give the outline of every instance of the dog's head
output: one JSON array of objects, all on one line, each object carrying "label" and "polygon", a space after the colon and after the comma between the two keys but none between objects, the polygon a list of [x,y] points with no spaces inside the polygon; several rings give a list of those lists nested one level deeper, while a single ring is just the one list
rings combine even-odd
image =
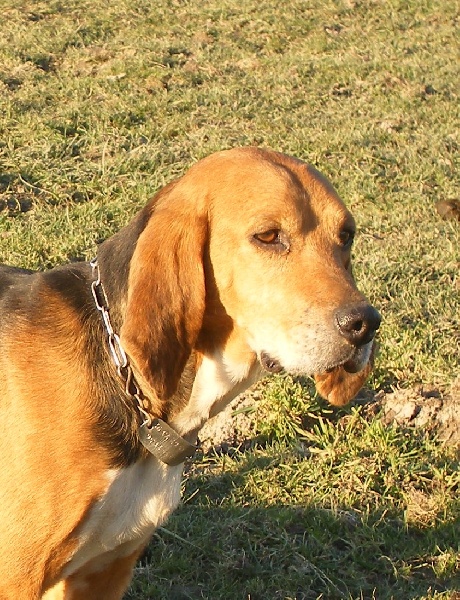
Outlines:
[{"label": "dog's head", "polygon": [[166,398],[174,392],[186,361],[194,349],[202,353],[222,352],[230,370],[244,374],[256,361],[272,373],[283,369],[293,374],[314,375],[320,394],[336,405],[346,404],[358,391],[372,368],[373,339],[381,317],[357,289],[352,276],[350,255],[355,229],[354,220],[327,179],[312,167],[294,158],[270,151],[248,148],[217,153],[199,162],[181,178],[160,192],[148,208],[148,220],[138,240],[131,262],[126,310],[121,333],[122,341],[138,373],[155,391],[159,397]]}]

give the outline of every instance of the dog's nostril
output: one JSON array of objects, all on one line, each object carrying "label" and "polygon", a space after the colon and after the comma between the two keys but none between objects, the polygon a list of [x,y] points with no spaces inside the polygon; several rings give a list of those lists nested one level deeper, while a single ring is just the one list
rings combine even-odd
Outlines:
[{"label": "dog's nostril", "polygon": [[363,321],[359,320],[361,321],[357,321],[353,326],[353,330],[359,332],[363,327]]},{"label": "dog's nostril", "polygon": [[366,303],[359,303],[361,304],[349,305],[336,311],[335,315],[337,326],[341,335],[350,343],[358,347],[362,346],[371,341],[380,325],[381,319],[380,314],[370,305]]}]

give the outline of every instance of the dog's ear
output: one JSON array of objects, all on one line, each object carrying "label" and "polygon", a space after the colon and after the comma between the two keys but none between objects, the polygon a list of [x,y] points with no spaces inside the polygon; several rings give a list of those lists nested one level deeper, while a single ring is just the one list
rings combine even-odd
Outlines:
[{"label": "dog's ear", "polygon": [[146,225],[139,237],[131,260],[125,316],[120,333],[121,342],[140,381],[141,387],[147,385],[160,401],[167,400],[176,390],[182,372],[201,328],[205,303],[205,288],[203,262],[203,255],[207,233],[207,217],[199,214],[196,204],[184,196],[184,190],[179,191],[180,186],[173,184],[161,191],[153,203],[151,213]]},{"label": "dog's ear", "polygon": [[369,360],[362,370],[356,373],[350,373],[345,370],[343,366],[337,367],[327,372],[314,375],[317,392],[330,403],[335,406],[343,406],[352,400],[358,393],[373,370],[375,349],[376,343],[374,342]]}]

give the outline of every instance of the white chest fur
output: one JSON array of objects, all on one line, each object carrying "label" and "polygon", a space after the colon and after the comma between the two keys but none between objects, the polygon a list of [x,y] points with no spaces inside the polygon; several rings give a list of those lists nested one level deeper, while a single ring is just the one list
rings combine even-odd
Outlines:
[{"label": "white chest fur", "polygon": [[79,537],[79,547],[64,571],[64,578],[77,571],[86,563],[100,556],[102,561],[104,556],[120,547],[120,555],[128,555],[150,537],[156,527],[160,526],[179,503],[182,466],[168,467],[150,455],[148,458],[126,468],[107,472],[108,485],[105,494],[93,507],[81,530]]},{"label": "white chest fur", "polygon": [[[162,463],[152,456],[124,469],[107,471],[107,487],[103,496],[93,507],[79,534],[79,547],[64,571],[64,578],[76,572],[89,561],[93,561],[95,569],[99,563],[103,564],[107,556],[126,556],[130,554],[149,538],[155,529],[160,526],[179,503],[182,466],[170,467]],[[203,360],[196,376],[190,400],[185,408],[179,413],[171,424],[181,435],[197,430],[212,416],[224,408],[230,400],[243,391],[257,379],[260,373],[259,367],[245,363],[234,363],[219,354]]]}]

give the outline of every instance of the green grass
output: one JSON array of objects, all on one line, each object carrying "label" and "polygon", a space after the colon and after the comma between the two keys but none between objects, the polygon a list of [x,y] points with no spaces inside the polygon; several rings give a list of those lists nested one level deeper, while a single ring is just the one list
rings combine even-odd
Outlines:
[{"label": "green grass", "polygon": [[[355,215],[361,232],[356,245],[354,263],[358,284],[383,313],[378,365],[370,385],[374,390],[418,384],[448,389],[459,371],[459,226],[437,217],[435,202],[458,197],[459,137],[457,6],[453,0],[344,0],[273,2],[218,0],[125,0],[3,1],[0,34],[0,262],[38,268],[94,256],[96,242],[119,229],[156,190],[205,155],[224,148],[252,144],[272,147],[312,162],[330,177]],[[138,600],[147,598],[232,600],[346,598],[412,600],[459,597],[459,553],[458,456],[428,433],[385,428],[362,407],[334,413],[313,397],[311,385],[276,377],[267,381],[261,398],[253,448],[233,456],[208,456],[198,459],[187,475],[184,490],[185,504],[155,536],[127,598]]]}]

